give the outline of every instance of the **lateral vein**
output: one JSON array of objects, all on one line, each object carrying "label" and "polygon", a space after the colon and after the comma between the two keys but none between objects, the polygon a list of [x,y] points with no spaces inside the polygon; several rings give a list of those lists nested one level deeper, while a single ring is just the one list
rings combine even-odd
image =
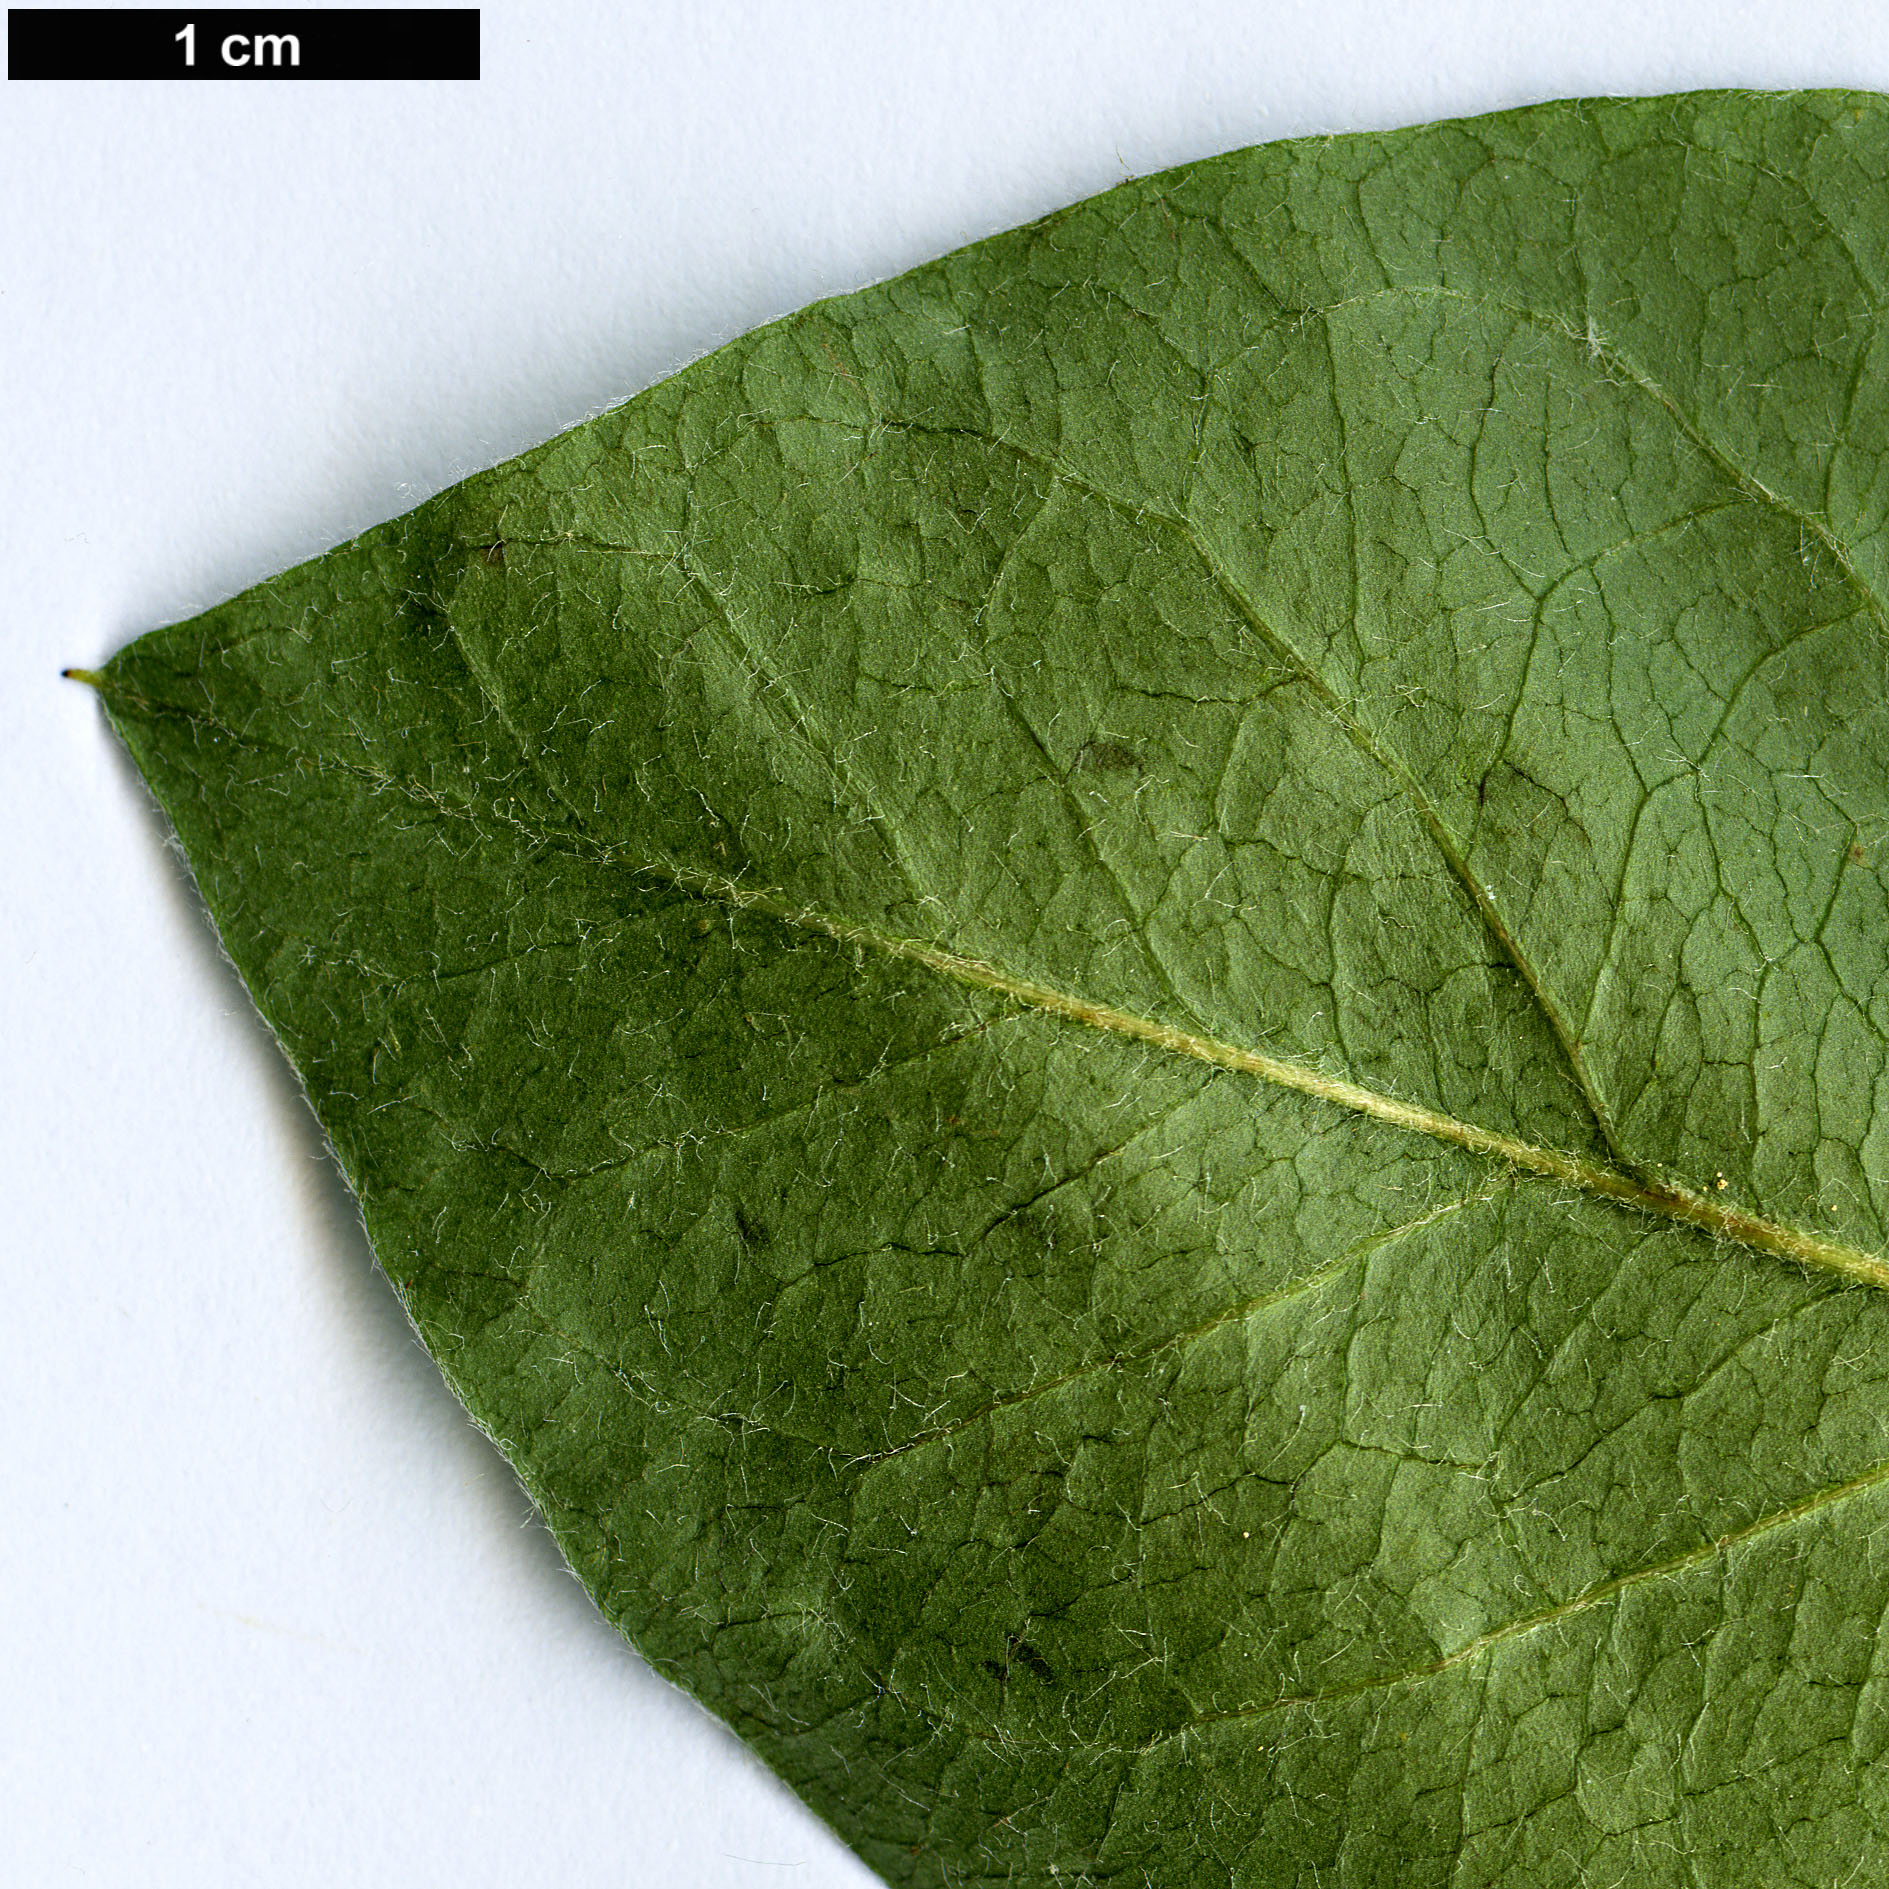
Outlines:
[{"label": "lateral vein", "polygon": [[[1879,1463],[1840,1484],[1822,1488],[1787,1506],[1761,1514],[1743,1526],[1653,1564],[1643,1566],[1598,1583],[1561,1602],[1499,1625],[1436,1660],[1318,1690],[1279,1696],[1255,1704],[1196,1715],[1137,1744],[1085,1743],[1080,1748],[1092,1753],[1140,1756],[1167,1742],[1300,1709],[1313,1709],[1435,1678],[1472,1663],[1499,1646],[1560,1623],[1616,1599],[1622,1593],[1649,1582],[1681,1576],[1774,1531],[1792,1525],[1833,1504],[1864,1493],[1889,1481],[1889,1464]],[[990,1730],[966,1726],[973,1736],[1013,1749],[1030,1748]],[[1067,1744],[1047,1748],[1066,1753]]]},{"label": "lateral vein", "polygon": [[[1136,524],[1156,524],[1174,535],[1186,548],[1250,632],[1304,686],[1349,741],[1388,776],[1411,809],[1498,948],[1512,964],[1561,1049],[1575,1087],[1611,1155],[1624,1166],[1630,1161],[1602,1093],[1586,1063],[1577,1038],[1485,886],[1472,869],[1463,849],[1414,771],[1368,727],[1366,722],[1294,643],[1263,614],[1187,518],[1150,507],[1133,505],[1061,463],[994,433],[898,422],[903,430],[924,434],[959,433],[1005,451],[1071,490],[1080,492]],[[1307,310],[1323,319],[1330,310]]]},{"label": "lateral vein", "polygon": [[1498,1198],[1503,1182],[1487,1183],[1468,1195],[1433,1206],[1409,1220],[1367,1236],[1323,1264],[1280,1287],[1222,1307],[1201,1322],[1136,1349],[1108,1354],[1012,1393],[1000,1396],[939,1428],[920,1433],[895,1446],[855,1459],[857,1465],[870,1470],[901,1456],[951,1440],[1000,1413],[1010,1411],[1099,1373],[1148,1363],[1166,1353],[1193,1344],[1230,1325],[1307,1297],[1365,1258],[1443,1220]]},{"label": "lateral vein", "polygon": [[1834,1503],[1868,1491],[1889,1480],[1889,1463],[1880,1463],[1842,1483],[1820,1489],[1790,1505],[1759,1516],[1747,1524],[1656,1564],[1635,1569],[1597,1584],[1563,1602],[1492,1629],[1438,1660],[1392,1674],[1377,1675],[1323,1691],[1281,1697],[1256,1706],[1203,1715],[1189,1721],[1186,1730],[1250,1719],[1300,1707],[1316,1706],[1440,1675],[1472,1662],[1501,1643],[1553,1625],[1600,1605],[1645,1582],[1682,1575],[1775,1530],[1798,1522]]}]

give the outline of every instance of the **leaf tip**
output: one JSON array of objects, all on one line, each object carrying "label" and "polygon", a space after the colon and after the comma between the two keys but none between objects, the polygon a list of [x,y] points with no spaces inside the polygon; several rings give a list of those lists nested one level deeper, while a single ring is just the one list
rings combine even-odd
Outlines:
[{"label": "leaf tip", "polygon": [[102,693],[105,685],[105,678],[101,672],[70,665],[60,672],[63,679],[70,679],[84,684]]}]

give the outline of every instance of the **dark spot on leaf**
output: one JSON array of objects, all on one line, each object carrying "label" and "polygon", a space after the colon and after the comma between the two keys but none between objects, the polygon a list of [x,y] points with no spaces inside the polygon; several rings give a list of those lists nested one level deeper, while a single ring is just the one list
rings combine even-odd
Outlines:
[{"label": "dark spot on leaf", "polygon": [[1851,864],[1860,867],[1867,865],[1867,855],[1860,841],[1852,843],[1848,850],[1848,859]]},{"label": "dark spot on leaf", "polygon": [[751,1217],[738,1203],[734,1210],[736,1229],[743,1245],[751,1252],[765,1251],[772,1243],[772,1235],[764,1225]]},{"label": "dark spot on leaf", "polygon": [[1055,1683],[1055,1673],[1041,1653],[1027,1640],[1013,1634],[1007,1637],[1007,1651],[1013,1663],[1022,1665],[1045,1685]]},{"label": "dark spot on leaf", "polygon": [[979,1664],[1002,1684],[1008,1684],[1014,1668],[1021,1667],[1045,1685],[1055,1684],[1055,1673],[1041,1653],[1026,1638],[1015,1632],[1005,1634],[1004,1658],[1000,1661],[986,1657]]},{"label": "dark spot on leaf", "polygon": [[1143,772],[1144,766],[1138,754],[1126,745],[1110,739],[1092,739],[1083,743],[1074,757],[1072,772],[1112,773]]},{"label": "dark spot on leaf", "polygon": [[480,554],[485,564],[497,568],[504,568],[506,561],[504,541],[496,541],[483,547]]}]

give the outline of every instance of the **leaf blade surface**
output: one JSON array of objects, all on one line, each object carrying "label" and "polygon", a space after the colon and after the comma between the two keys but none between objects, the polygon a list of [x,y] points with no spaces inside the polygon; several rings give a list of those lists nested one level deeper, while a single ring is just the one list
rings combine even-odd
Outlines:
[{"label": "leaf blade surface", "polygon": [[1889,1593],[1869,1546],[1889,1471],[1882,1257],[1889,1204],[1889,735],[1881,302],[1889,120],[1876,99],[1726,97],[1556,106],[1424,131],[1258,149],[1148,180],[745,338],[615,412],[113,660],[105,702],[177,826],[228,948],[306,1081],[390,1271],[454,1388],[507,1449],[599,1603],[656,1663],[725,1715],[893,1881],[1822,1882],[1885,1850],[1874,1633]]}]

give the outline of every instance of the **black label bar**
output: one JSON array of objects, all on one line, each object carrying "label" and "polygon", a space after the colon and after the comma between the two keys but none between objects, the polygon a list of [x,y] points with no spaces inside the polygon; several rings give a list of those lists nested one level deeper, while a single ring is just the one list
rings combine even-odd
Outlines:
[{"label": "black label bar", "polygon": [[477,79],[480,75],[480,15],[478,9],[316,9],[208,10],[8,8],[8,79],[344,80]]}]

